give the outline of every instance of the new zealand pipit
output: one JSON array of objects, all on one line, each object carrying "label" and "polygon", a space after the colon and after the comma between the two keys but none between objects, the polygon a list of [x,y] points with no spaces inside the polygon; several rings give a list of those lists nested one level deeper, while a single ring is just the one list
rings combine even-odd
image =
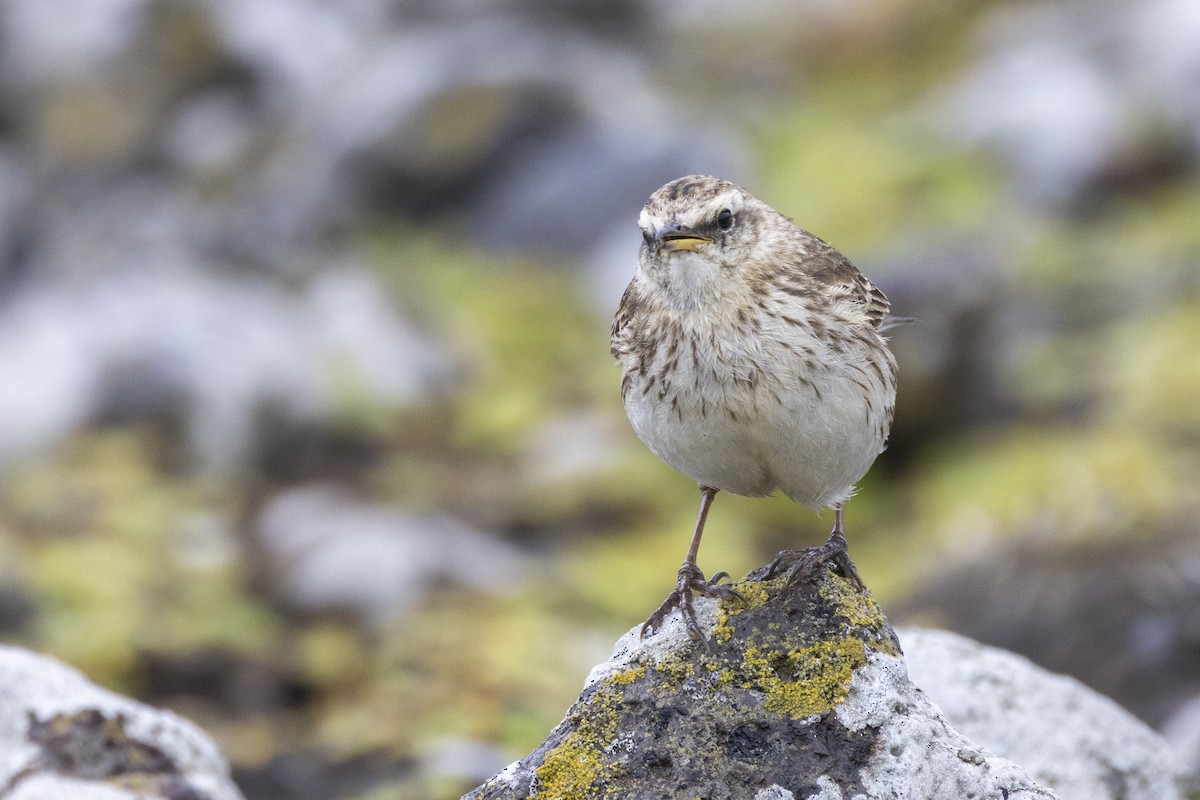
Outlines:
[{"label": "new zealand pipit", "polygon": [[644,624],[642,634],[658,626],[671,610],[678,608],[693,639],[704,640],[692,604],[692,592],[713,596],[736,596],[734,589],[719,582],[724,572],[707,581],[695,562],[706,517],[717,490],[762,497],[779,489],[795,501],[816,509],[835,508],[835,526],[824,546],[780,553],[766,571],[772,577],[790,568],[790,581],[828,562],[861,586],[843,534],[843,504],[885,446],[894,410],[896,363],[881,332],[890,307],[887,298],[844,256],[738,186],[710,176],[686,176],[666,184],[652,195],[638,218],[643,235],[637,272],[624,294],[612,326],[611,351],[621,364],[623,405],[638,436],[660,459],[698,482],[703,496],[695,529],[674,590]]}]

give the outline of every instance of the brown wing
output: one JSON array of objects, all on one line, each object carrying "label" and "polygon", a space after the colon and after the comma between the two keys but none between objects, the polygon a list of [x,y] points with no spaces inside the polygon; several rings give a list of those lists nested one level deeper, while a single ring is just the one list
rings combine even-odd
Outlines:
[{"label": "brown wing", "polygon": [[809,257],[819,261],[816,269],[810,272],[813,280],[825,287],[832,299],[834,305],[848,305],[863,316],[868,323],[877,330],[881,329],[890,309],[890,303],[885,294],[868,279],[847,259],[830,246],[813,252]]},{"label": "brown wing", "polygon": [[636,281],[632,281],[627,287],[622,297],[615,315],[610,332],[610,352],[615,357],[619,357],[620,353],[621,335],[628,324],[636,314],[641,303],[639,293],[636,287]]},{"label": "brown wing", "polygon": [[858,273],[856,283],[861,301],[865,306],[865,312],[873,327],[878,330],[882,328],[890,310],[890,302],[883,292],[862,274]]}]

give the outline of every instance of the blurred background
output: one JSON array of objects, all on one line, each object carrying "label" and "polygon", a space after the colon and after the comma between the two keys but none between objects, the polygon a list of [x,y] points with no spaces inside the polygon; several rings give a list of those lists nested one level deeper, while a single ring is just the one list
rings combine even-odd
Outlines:
[{"label": "blurred background", "polygon": [[[1076,676],[1200,754],[1200,5],[1193,0],[769,0],[755,4],[645,0],[1,0],[0,5],[0,637],[62,658],[106,686],[192,717],[219,741],[248,800],[453,798],[534,746],[565,713],[589,669],[670,590],[692,526],[699,492],[640,445],[625,420],[607,338],[612,311],[635,266],[638,209],[660,183],[696,171],[732,178],[847,254],[917,323],[894,332],[901,379],[894,438],[846,511],[850,543],[861,572],[893,621],[945,626]],[[710,519],[700,566],[742,575],[781,549],[820,543],[833,520],[786,501],[720,496]]]}]

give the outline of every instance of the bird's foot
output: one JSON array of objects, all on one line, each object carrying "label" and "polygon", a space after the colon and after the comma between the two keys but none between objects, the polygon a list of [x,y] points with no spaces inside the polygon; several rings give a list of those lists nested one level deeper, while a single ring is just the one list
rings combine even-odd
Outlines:
[{"label": "bird's foot", "polygon": [[715,598],[744,601],[744,597],[730,585],[719,582],[729,577],[726,572],[718,572],[710,580],[706,580],[702,572],[695,563],[685,562],[679,571],[676,587],[644,623],[640,633],[642,637],[659,627],[663,621],[673,610],[678,609],[690,637],[699,643],[706,644],[706,639],[698,622],[693,605],[693,593]]},{"label": "bird's foot", "polygon": [[810,575],[820,566],[827,565],[834,567],[840,574],[853,582],[861,592],[866,588],[848,552],[845,537],[836,531],[823,545],[799,550],[783,550],[764,568],[751,575],[750,578],[772,579],[787,572],[786,586],[792,587],[801,579]]}]

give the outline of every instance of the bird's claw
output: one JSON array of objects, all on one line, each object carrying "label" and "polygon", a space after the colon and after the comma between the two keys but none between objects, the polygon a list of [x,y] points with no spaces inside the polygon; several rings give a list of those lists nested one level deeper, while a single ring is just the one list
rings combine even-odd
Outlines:
[{"label": "bird's claw", "polygon": [[766,579],[773,579],[787,572],[786,585],[790,588],[803,578],[809,576],[820,566],[827,565],[834,567],[843,576],[853,582],[860,592],[865,590],[865,586],[842,540],[832,538],[822,545],[801,550],[783,550],[761,572],[761,576]]},{"label": "bird's claw", "polygon": [[672,591],[658,608],[647,619],[640,630],[640,636],[644,637],[659,627],[663,621],[673,610],[678,609],[690,638],[708,647],[708,642],[699,624],[693,604],[693,593],[725,600],[745,601],[743,595],[730,585],[719,583],[723,579],[729,579],[728,572],[717,572],[711,579],[705,579],[703,574],[696,564],[686,563],[679,570],[676,588]]}]

